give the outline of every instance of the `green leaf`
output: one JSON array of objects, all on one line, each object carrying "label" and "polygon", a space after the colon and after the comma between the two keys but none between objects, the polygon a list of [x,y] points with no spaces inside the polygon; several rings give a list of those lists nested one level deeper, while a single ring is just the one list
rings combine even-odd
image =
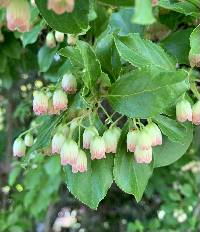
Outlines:
[{"label": "green leaf", "polygon": [[132,18],[134,15],[134,9],[132,8],[121,8],[118,12],[114,12],[110,17],[109,24],[111,31],[119,31],[119,35],[127,35],[130,33],[137,33],[142,34],[144,30],[144,26],[139,25],[132,22],[131,23]]},{"label": "green leaf", "polygon": [[188,29],[180,30],[175,32],[171,34],[161,42],[161,44],[169,54],[173,55],[177,60],[179,64],[188,64],[189,62],[188,58],[190,47],[190,45],[189,38],[192,31],[192,29],[190,28]]},{"label": "green leaf", "polygon": [[7,58],[5,54],[1,53],[0,62],[0,73],[3,73],[5,71],[7,63]]},{"label": "green leaf", "polygon": [[76,34],[86,31],[88,28],[88,24],[89,4],[89,0],[76,0],[75,3],[75,8],[72,13],[66,13],[59,15],[50,10],[47,9],[47,0],[36,0],[36,3],[39,10],[42,15],[49,25],[49,26],[58,31],[65,33]]},{"label": "green leaf", "polygon": [[121,6],[133,6],[133,1],[131,0],[122,0],[124,1],[120,0],[98,0],[101,2],[112,5]]},{"label": "green leaf", "polygon": [[117,79],[119,74],[121,70],[121,63],[119,55],[116,49],[112,35],[109,34],[105,36],[97,41],[95,51],[97,56],[101,63],[102,70],[107,73],[112,77],[115,79]]},{"label": "green leaf", "polygon": [[59,156],[52,156],[54,157],[50,157],[44,165],[44,168],[46,172],[49,176],[56,176],[61,170],[60,160]]},{"label": "green leaf", "polygon": [[39,129],[36,142],[34,143],[32,147],[28,150],[28,154],[29,154],[34,151],[37,150],[47,147],[50,144],[52,133],[56,126],[59,122],[62,116],[61,114],[59,117],[45,117],[42,125]]},{"label": "green leaf", "polygon": [[126,135],[127,133],[127,129],[125,128],[122,135],[121,142],[121,146],[119,143],[117,154],[115,155],[114,164],[113,175],[114,173],[114,180],[120,189],[129,194],[131,194],[135,196],[137,202],[139,202],[141,199],[143,195],[145,189],[147,185],[148,181],[152,174],[153,170],[152,166],[150,165],[138,164],[134,161],[134,154],[129,152],[127,152],[125,142]]},{"label": "green leaf", "polygon": [[43,20],[41,22],[34,26],[32,30],[29,32],[23,33],[22,38],[22,42],[24,47],[26,47],[26,45],[35,43],[39,35],[45,24]]},{"label": "green leaf", "polygon": [[90,155],[91,154],[87,153],[88,157],[88,168],[87,172],[83,173],[72,174],[71,167],[68,167],[70,166],[65,167],[66,176],[66,180],[67,186],[70,192],[77,198],[82,202],[87,205],[91,208],[93,209],[97,209],[99,203],[105,196],[112,183],[112,175],[113,157],[112,155],[108,155],[106,159],[91,161]]},{"label": "green leaf", "polygon": [[161,7],[184,14],[185,15],[190,15],[195,17],[199,17],[199,11],[198,7],[191,3],[186,1],[173,2],[169,0],[160,0],[158,5]]},{"label": "green leaf", "polygon": [[174,120],[162,115],[159,115],[155,117],[154,120],[158,125],[164,135],[166,135],[170,140],[181,143],[184,137],[185,137],[186,129],[184,125]]},{"label": "green leaf", "polygon": [[13,168],[10,173],[8,179],[8,183],[11,187],[15,182],[20,173],[21,169],[21,167],[19,166],[17,166]]},{"label": "green leaf", "polygon": [[122,114],[131,117],[146,118],[155,116],[161,113],[170,106],[174,104],[175,100],[179,97],[189,89],[189,83],[186,71],[181,70],[173,72],[155,72],[154,70],[147,68],[143,68],[145,69],[136,70],[128,73],[120,77],[112,86],[108,94],[108,99],[115,111],[117,111]]},{"label": "green leaf", "polygon": [[193,68],[195,66],[200,67],[200,25],[198,25],[193,31],[191,34],[190,39],[190,44],[191,48],[189,53],[190,63]]},{"label": "green leaf", "polygon": [[137,23],[135,24],[139,24],[146,25],[151,24],[155,22],[155,19],[153,15],[152,8],[152,4],[151,0],[147,0],[143,1],[139,0],[135,0],[135,13],[133,17],[132,22]]},{"label": "green leaf", "polygon": [[169,71],[175,70],[176,64],[174,60],[159,46],[152,42],[148,40],[144,40],[138,35],[140,34],[131,34],[127,36],[116,36],[115,34],[115,43],[117,48],[120,55],[124,60],[129,62],[133,65],[137,67],[143,67],[149,65],[151,65],[158,68],[158,69],[171,70]]},{"label": "green leaf", "polygon": [[46,72],[49,68],[53,61],[54,57],[55,53],[56,55],[57,48],[53,48],[53,49],[48,47],[45,45],[42,47],[41,47],[38,53],[38,61],[39,67],[41,72]]},{"label": "green leaf", "polygon": [[95,54],[91,46],[87,43],[83,41],[78,41],[77,46],[79,50],[83,60],[84,66],[84,73],[82,78],[85,85],[88,89],[92,89],[94,84],[96,81],[101,75],[101,68],[100,63]]},{"label": "green leaf", "polygon": [[154,166],[155,168],[169,165],[173,163],[182,157],[185,153],[189,147],[192,141],[193,137],[193,126],[189,123],[187,124],[185,124],[186,130],[184,137],[181,142],[175,142],[171,140],[166,137],[164,137],[163,145],[155,148],[154,149],[153,154],[154,152]]}]

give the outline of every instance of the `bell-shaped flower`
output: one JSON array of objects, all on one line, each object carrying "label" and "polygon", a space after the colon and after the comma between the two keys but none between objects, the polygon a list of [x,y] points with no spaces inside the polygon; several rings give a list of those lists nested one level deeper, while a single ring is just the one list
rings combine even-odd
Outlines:
[{"label": "bell-shaped flower", "polygon": [[152,160],[152,150],[151,146],[148,150],[144,150],[140,149],[141,148],[137,146],[135,150],[134,157],[136,162],[139,163],[149,164]]},{"label": "bell-shaped flower", "polygon": [[70,73],[68,73],[64,75],[62,79],[62,87],[64,90],[66,92],[70,94],[72,94],[76,92],[77,90],[77,82],[75,76]]},{"label": "bell-shaped flower", "polygon": [[48,103],[48,115],[51,115],[60,114],[60,110],[55,109],[53,105],[53,101],[52,98],[49,98]]},{"label": "bell-shaped flower", "polygon": [[90,145],[93,138],[98,135],[98,131],[97,130],[94,126],[91,126],[89,127],[84,130],[83,137],[83,148],[88,149],[90,149]]},{"label": "bell-shaped flower", "polygon": [[147,133],[149,133],[149,137],[150,136],[152,141],[151,146],[163,145],[162,144],[162,135],[161,131],[158,126],[154,123],[153,122],[149,124],[148,124],[145,129],[146,129]]},{"label": "bell-shaped flower", "polygon": [[48,32],[48,34],[46,36],[46,44],[49,48],[53,48],[56,47],[56,43],[55,38],[53,32]]},{"label": "bell-shaped flower", "polygon": [[106,147],[105,142],[103,138],[99,136],[94,136],[92,140],[90,146],[91,158],[92,160],[97,159],[101,159],[106,158],[105,154],[106,150]]},{"label": "bell-shaped flower", "polygon": [[59,89],[60,90],[56,90],[53,95],[53,105],[55,110],[65,110],[67,107],[68,101],[67,96],[65,92],[63,90]]},{"label": "bell-shaped flower", "polygon": [[66,12],[70,13],[71,12],[72,12],[74,8],[75,0],[48,0],[48,8],[49,10],[53,10],[56,14],[62,14]]},{"label": "bell-shaped flower", "polygon": [[37,116],[38,115],[46,114],[48,110],[48,99],[47,95],[43,92],[39,91],[35,91],[37,92],[34,92],[33,103],[33,110]]},{"label": "bell-shaped flower", "polygon": [[26,147],[23,139],[22,138],[18,138],[14,141],[13,148],[13,155],[19,157],[20,157],[24,156],[26,151]]},{"label": "bell-shaped flower", "polygon": [[120,135],[120,130],[119,132],[120,128],[118,131],[117,127],[112,127],[114,128],[111,128],[104,132],[103,136],[104,142],[105,140],[106,149],[106,153],[116,153],[117,149],[117,147]]},{"label": "bell-shaped flower", "polygon": [[145,127],[144,129],[140,130],[142,131],[139,131],[137,138],[137,146],[138,146],[140,150],[148,150],[150,149],[152,145],[152,141],[151,137]]},{"label": "bell-shaped flower", "polygon": [[65,136],[61,133],[57,132],[57,134],[56,132],[52,139],[52,154],[56,154],[54,153],[60,154],[61,148],[63,145],[65,141]]},{"label": "bell-shaped flower", "polygon": [[128,132],[127,137],[127,151],[134,152],[136,148],[138,135],[139,134],[139,130],[132,130]]},{"label": "bell-shaped flower", "polygon": [[7,8],[6,16],[7,20],[7,26],[9,30],[13,31],[16,29],[20,31],[21,32],[25,32],[29,30],[30,28],[30,15],[31,15],[29,3],[27,0],[11,0],[8,5]]},{"label": "bell-shaped flower", "polygon": [[86,154],[83,150],[79,149],[79,151],[76,163],[72,166],[72,171],[73,173],[82,172],[86,172],[87,170],[87,158]]},{"label": "bell-shaped flower", "polygon": [[181,100],[181,101],[177,103],[176,108],[176,112],[177,120],[180,122],[186,122],[188,119],[188,121],[192,121],[192,109],[191,105],[189,101],[185,99]]},{"label": "bell-shaped flower", "polygon": [[66,165],[68,164],[72,165],[72,166],[76,164],[77,159],[78,155],[78,146],[76,142],[75,141],[71,139],[67,139],[67,141],[65,141],[61,149],[60,156],[61,154],[61,163],[62,165]]},{"label": "bell-shaped flower", "polygon": [[193,124],[198,125],[200,125],[200,100],[194,104],[192,108],[192,120]]},{"label": "bell-shaped flower", "polygon": [[55,31],[55,37],[56,41],[60,43],[64,41],[64,33],[57,31]]},{"label": "bell-shaped flower", "polygon": [[30,133],[28,133],[25,135],[24,142],[27,147],[31,147],[33,145],[34,141],[33,135]]}]

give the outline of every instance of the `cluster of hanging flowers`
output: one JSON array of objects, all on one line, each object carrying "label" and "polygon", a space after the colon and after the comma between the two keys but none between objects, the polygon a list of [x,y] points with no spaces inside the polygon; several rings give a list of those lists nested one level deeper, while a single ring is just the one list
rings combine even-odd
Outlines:
[{"label": "cluster of hanging flowers", "polygon": [[74,10],[75,2],[75,0],[48,0],[48,9],[53,11],[57,14],[61,14],[66,13],[64,12],[70,13]]},{"label": "cluster of hanging flowers", "polygon": [[49,92],[42,91],[36,91],[34,92],[33,105],[33,111],[34,111],[36,115],[42,115],[47,114],[49,115],[60,114],[61,111],[66,110],[68,105],[68,101],[67,94],[72,94],[76,92],[77,88],[77,83],[76,79],[74,75],[70,73],[68,73],[63,76],[62,80],[61,85],[62,88],[57,88],[53,93]]},{"label": "cluster of hanging flowers", "polygon": [[182,123],[188,121],[189,121],[196,125],[200,125],[200,100],[199,100],[192,106],[190,102],[186,99],[183,99],[177,103],[176,108],[176,112],[177,120]]},{"label": "cluster of hanging flowers", "polygon": [[26,147],[31,147],[33,145],[34,141],[33,135],[31,133],[27,133],[24,138],[23,140],[21,136],[17,138],[14,142],[13,147],[13,155],[17,157],[23,157],[25,155],[26,151]]},{"label": "cluster of hanging flowers", "polygon": [[137,163],[144,163],[149,164],[152,160],[152,152],[153,154],[152,147],[154,147],[160,145],[162,145],[162,134],[159,128],[155,123],[151,122],[146,126],[141,129],[133,129],[128,132],[127,137],[127,150],[134,153],[134,157]]},{"label": "cluster of hanging flowers", "polygon": [[7,25],[8,29],[12,31],[17,30],[23,33],[24,32],[29,31],[30,27],[30,20],[31,14],[29,2],[26,0],[0,0],[0,7],[5,7],[6,9],[6,13]]}]

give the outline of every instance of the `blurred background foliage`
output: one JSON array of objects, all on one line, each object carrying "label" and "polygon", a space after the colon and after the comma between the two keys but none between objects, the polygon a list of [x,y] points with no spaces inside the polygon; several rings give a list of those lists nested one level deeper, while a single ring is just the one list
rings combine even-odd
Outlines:
[{"label": "blurred background foliage", "polygon": [[[133,197],[122,192],[113,184],[106,197],[101,203],[97,211],[91,210],[73,197],[66,189],[64,173],[57,156],[50,157],[48,151],[35,152],[20,161],[12,157],[12,140],[30,125],[39,124],[41,119],[34,119],[32,112],[32,91],[48,83],[55,83],[60,75],[72,68],[68,60],[61,58],[57,52],[60,48],[66,46],[67,40],[52,49],[45,45],[45,37],[50,28],[45,24],[36,7],[32,7],[32,16],[33,26],[31,31],[23,34],[17,32],[9,33],[4,25],[5,10],[0,8],[0,16],[1,32],[3,39],[0,43],[0,168],[0,232],[42,232],[59,231],[100,232],[107,231],[132,232],[177,231],[181,232],[200,231],[200,202],[199,198],[200,170],[200,159],[199,155],[200,147],[200,128],[196,128],[193,143],[185,155],[177,162],[170,166],[156,169],[154,177],[150,179],[148,187],[141,202],[137,204]],[[139,32],[143,37],[159,43],[169,53],[175,56],[178,62],[185,66],[189,64],[188,58],[189,48],[189,37],[198,21],[192,17],[200,11],[194,7],[190,15],[187,8],[168,8],[163,6],[168,1],[162,1],[161,7],[153,10],[157,21],[147,26],[139,25],[133,20],[134,10],[131,6],[132,1],[124,1],[124,6],[119,7],[107,5],[108,1],[94,1],[93,6],[90,10],[90,28],[86,35],[80,35],[83,39],[94,43],[100,38],[104,36],[104,30],[117,31],[122,35],[126,35],[131,32]],[[117,1],[112,1],[113,4],[122,5]]]}]

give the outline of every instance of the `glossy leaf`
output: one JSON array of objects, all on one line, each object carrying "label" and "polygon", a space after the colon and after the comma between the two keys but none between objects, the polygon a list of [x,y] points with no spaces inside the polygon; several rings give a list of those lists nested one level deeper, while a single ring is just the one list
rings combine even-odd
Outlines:
[{"label": "glossy leaf", "polygon": [[130,117],[135,117],[146,118],[155,116],[162,112],[170,106],[174,104],[175,100],[179,97],[189,89],[189,83],[188,78],[186,72],[181,70],[173,72],[159,72],[155,73],[152,69],[146,68],[145,69],[137,70],[126,74],[118,79],[111,87],[107,97],[113,108],[120,113],[126,115]]},{"label": "glossy leaf", "polygon": [[171,140],[166,137],[164,138],[163,145],[155,148],[153,154],[154,152],[154,167],[161,167],[169,165],[173,163],[183,156],[189,147],[192,141],[193,137],[193,126],[189,123],[187,124],[185,124],[186,130],[186,131],[182,140],[178,142],[175,142]]},{"label": "glossy leaf", "polygon": [[175,61],[159,46],[152,42],[148,40],[144,40],[137,34],[131,34],[127,36],[115,36],[115,43],[119,53],[121,57],[125,60],[129,62],[133,65],[137,67],[143,67],[149,65],[151,65],[158,68],[158,69],[171,70],[169,71],[175,70]]},{"label": "glossy leaf", "polygon": [[76,34],[87,30],[88,28],[88,22],[89,4],[89,0],[83,0],[85,1],[80,0],[76,0],[75,7],[74,11],[71,13],[66,13],[59,15],[50,10],[47,9],[47,0],[36,0],[37,7],[44,18],[50,26],[51,27],[56,30],[65,33]]}]

